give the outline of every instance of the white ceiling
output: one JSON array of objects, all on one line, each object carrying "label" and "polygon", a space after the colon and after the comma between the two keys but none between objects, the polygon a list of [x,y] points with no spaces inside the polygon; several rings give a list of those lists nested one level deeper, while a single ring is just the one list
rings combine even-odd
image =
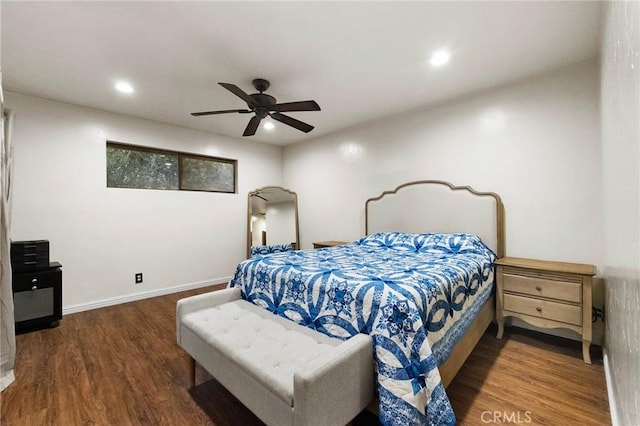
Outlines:
[{"label": "white ceiling", "polygon": [[[315,99],[323,110],[319,112],[293,112],[287,114],[317,127],[309,135],[279,123],[270,131],[261,128],[248,139],[283,146],[414,109],[596,57],[599,53],[601,4],[597,2],[264,2],[1,2],[1,58],[4,89],[239,138],[251,115],[230,114],[201,117],[189,116],[194,111],[246,108],[245,103],[216,82],[234,83],[250,94],[254,92],[251,82],[255,77],[270,79],[271,87],[267,92],[282,102]],[[442,47],[452,50],[451,62],[438,70],[429,66],[429,54]],[[112,89],[117,79],[129,80],[137,91],[126,97]]]}]

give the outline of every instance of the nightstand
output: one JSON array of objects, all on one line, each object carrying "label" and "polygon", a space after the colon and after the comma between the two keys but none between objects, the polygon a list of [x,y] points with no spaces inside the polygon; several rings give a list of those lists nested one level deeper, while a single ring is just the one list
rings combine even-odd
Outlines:
[{"label": "nightstand", "polygon": [[62,317],[62,265],[57,262],[50,262],[48,268],[42,268],[29,271],[13,272],[12,277],[12,283],[14,310],[15,331],[19,332],[39,328],[57,326]]},{"label": "nightstand", "polygon": [[516,317],[538,327],[545,328],[565,328],[573,330],[582,335],[583,361],[591,365],[589,350],[592,337],[592,324],[591,320],[592,304],[592,280],[595,273],[595,267],[591,265],[538,260],[510,257],[503,257],[496,261],[497,292],[496,315],[498,326],[498,339],[503,337],[505,317]]},{"label": "nightstand", "polygon": [[313,247],[314,249],[330,247],[337,246],[345,244],[347,244],[347,242],[343,241],[323,241],[319,242],[313,242]]}]

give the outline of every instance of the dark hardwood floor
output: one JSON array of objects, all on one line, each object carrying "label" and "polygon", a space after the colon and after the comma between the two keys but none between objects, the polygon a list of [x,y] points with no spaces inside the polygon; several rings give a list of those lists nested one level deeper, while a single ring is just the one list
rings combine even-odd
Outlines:
[{"label": "dark hardwood floor", "polygon": [[[592,365],[583,363],[581,343],[517,328],[506,328],[504,337],[500,340],[495,338],[497,327],[491,325],[447,390],[460,425],[497,424],[570,425],[611,425],[601,348],[592,346],[591,351]],[[494,422],[485,422],[491,418]]]},{"label": "dark hardwood floor", "polygon": [[[203,370],[198,369],[195,388],[188,390],[188,356],[175,343],[175,308],[177,299],[214,289],[210,287],[65,316],[57,328],[34,331],[17,336],[16,381],[0,394],[1,402],[0,424],[4,426],[72,425],[263,425],[258,419]],[[507,329],[504,340],[495,340],[495,330],[489,329],[447,391],[460,425],[507,424],[570,425],[602,425],[610,422],[601,354],[595,348],[592,352],[593,366],[582,363],[581,344],[521,330]],[[368,413],[363,413],[353,421],[355,426],[377,424],[377,419]]]}]

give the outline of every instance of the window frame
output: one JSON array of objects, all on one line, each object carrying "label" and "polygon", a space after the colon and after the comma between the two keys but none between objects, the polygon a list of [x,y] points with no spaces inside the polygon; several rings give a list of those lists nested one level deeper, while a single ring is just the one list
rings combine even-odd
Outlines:
[{"label": "window frame", "polygon": [[[238,174],[238,160],[234,159],[226,158],[173,150],[124,143],[110,140],[107,140],[105,147],[105,168],[106,188],[131,189],[156,190],[167,191],[180,191],[205,192],[227,194],[237,194],[238,186],[237,180]],[[173,155],[177,156],[178,180],[178,189],[151,188],[109,186],[108,179],[109,170],[108,169],[108,161],[106,157],[106,152],[109,147],[113,147],[122,149],[166,155]],[[187,158],[229,164],[233,166],[233,191],[198,189],[183,189],[183,158]]]}]

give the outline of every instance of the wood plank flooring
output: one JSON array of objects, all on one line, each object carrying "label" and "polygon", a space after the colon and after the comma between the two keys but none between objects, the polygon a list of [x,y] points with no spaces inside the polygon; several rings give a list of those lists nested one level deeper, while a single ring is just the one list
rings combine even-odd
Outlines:
[{"label": "wood plank flooring", "polygon": [[[57,328],[34,331],[17,336],[16,381],[0,394],[1,402],[0,422],[3,426],[78,425],[188,425],[250,426],[263,424],[255,416],[204,371],[198,368],[195,388],[188,390],[188,356],[175,343],[175,305],[179,298],[212,290],[205,288],[65,316]],[[490,328],[447,390],[460,425],[507,424],[568,425],[610,425],[610,420],[601,355],[596,349],[592,350],[593,366],[582,363],[581,344],[539,334],[508,328],[502,341],[495,339],[495,331]],[[379,424],[370,413],[363,413],[353,421],[354,426]]]}]

